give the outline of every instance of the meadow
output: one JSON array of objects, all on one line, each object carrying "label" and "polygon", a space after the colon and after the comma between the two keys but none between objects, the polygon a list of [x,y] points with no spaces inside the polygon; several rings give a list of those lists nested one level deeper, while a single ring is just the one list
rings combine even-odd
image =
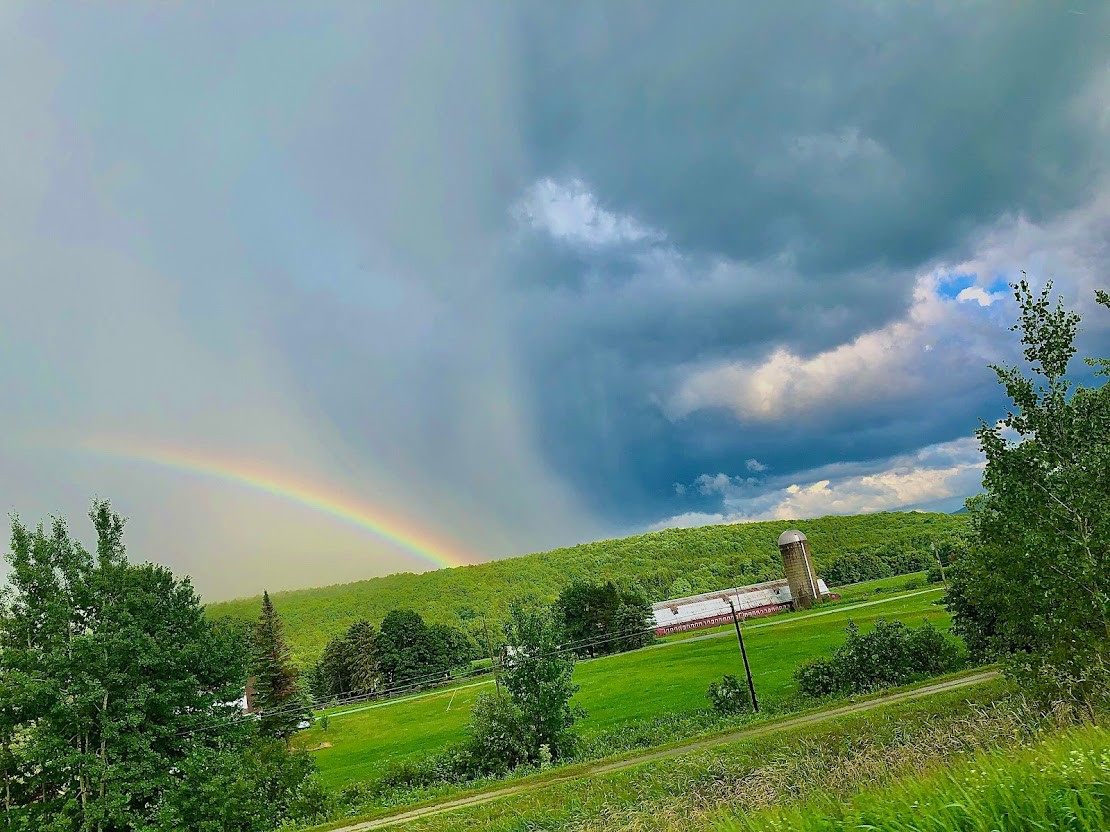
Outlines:
[{"label": "meadow", "polygon": [[[707,685],[725,673],[744,676],[734,631],[705,631],[644,649],[579,663],[574,674],[579,690],[573,701],[588,713],[579,725],[586,744],[601,748],[629,748],[641,734],[643,746],[660,742],[660,733],[651,722],[663,716],[705,712]],[[400,761],[425,755],[464,737],[471,706],[479,694],[493,687],[490,679],[403,700],[330,711],[327,731],[315,727],[299,736],[300,745],[318,750],[314,753],[324,784],[332,789],[375,778]],[[745,640],[761,706],[769,714],[786,710],[795,696],[793,671],[800,662],[826,653],[842,641],[845,624],[851,619],[865,630],[881,617],[917,625],[927,620],[945,629],[950,621],[945,609],[935,603],[944,591],[938,586],[904,593],[890,592],[891,584],[907,584],[907,575],[899,579],[856,587],[848,594],[853,602],[745,623]],[[690,731],[699,727],[697,721],[689,723]]]},{"label": "meadow", "polygon": [[[896,575],[927,568],[933,561],[932,543],[942,547],[966,530],[967,516],[919,512],[905,512],[671,529],[466,566],[421,573],[401,573],[347,584],[270,593],[278,612],[282,616],[295,664],[305,668],[318,657],[327,641],[361,618],[376,625],[391,609],[413,609],[429,621],[460,627],[480,643],[485,618],[495,636],[512,600],[530,596],[549,603],[573,577],[635,585],[652,601],[782,577],[782,563],[776,544],[780,532],[797,525],[807,534],[817,571],[831,584]],[[256,620],[260,609],[260,596],[207,604],[209,617]]]},{"label": "meadow", "polygon": [[[404,822],[405,832],[517,832],[524,829],[585,832],[619,829],[625,832],[706,830],[736,822],[739,817],[816,799],[845,800],[863,790],[887,788],[903,776],[930,772],[977,753],[1031,746],[1063,728],[1014,697],[1003,680],[997,679],[968,688],[897,703],[813,725],[775,730],[703,748],[696,752],[582,779],[565,779],[561,769],[533,774],[519,782],[525,789],[491,802]],[[352,822],[337,820],[320,828],[337,828]]]},{"label": "meadow", "polygon": [[1110,828],[1110,731],[1103,727],[1091,726],[1050,735],[1031,747],[1017,750],[1007,746],[973,756],[951,767],[937,768],[923,777],[907,778],[881,789],[864,791],[847,801],[831,800],[828,795],[790,806],[748,814],[731,811],[713,827],[721,832],[833,832],[867,829],[922,832],[991,832],[1024,829],[1100,832]]}]

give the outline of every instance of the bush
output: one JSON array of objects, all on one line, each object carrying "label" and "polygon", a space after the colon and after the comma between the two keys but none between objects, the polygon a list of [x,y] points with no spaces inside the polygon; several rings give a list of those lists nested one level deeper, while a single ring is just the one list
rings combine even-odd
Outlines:
[{"label": "bush", "polygon": [[231,828],[247,832],[268,832],[283,822],[313,823],[323,819],[329,811],[329,798],[315,775],[315,765],[307,753],[290,754],[281,742],[256,741],[246,748],[197,749],[180,764],[177,786],[166,793],[157,808],[153,825],[145,828],[161,830],[191,829],[200,832],[221,832]]},{"label": "bush", "polygon": [[746,686],[740,683],[735,676],[725,674],[720,682],[712,682],[708,687],[706,694],[714,710],[720,713],[734,713],[751,710],[753,706],[749,691]]},{"label": "bush", "polygon": [[820,698],[835,693],[863,693],[904,684],[916,678],[944,673],[962,665],[963,657],[960,647],[929,623],[917,629],[911,629],[902,623],[880,620],[871,631],[862,635],[854,622],[848,625],[846,642],[829,656],[804,663],[795,670],[795,679],[803,694]]},{"label": "bush", "polygon": [[468,744],[475,771],[485,774],[503,774],[530,760],[529,734],[523,712],[508,695],[486,694],[479,696],[472,709],[470,726],[471,738]]},{"label": "bush", "polygon": [[840,680],[835,661],[830,657],[823,657],[806,662],[798,666],[794,675],[800,690],[806,695],[816,697],[824,697],[834,693],[840,688]]}]

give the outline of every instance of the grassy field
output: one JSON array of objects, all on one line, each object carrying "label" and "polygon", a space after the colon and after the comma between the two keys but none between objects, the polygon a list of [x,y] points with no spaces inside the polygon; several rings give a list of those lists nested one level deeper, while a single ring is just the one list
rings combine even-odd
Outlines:
[{"label": "grassy field", "polygon": [[1110,828],[1110,731],[1098,726],[1051,735],[1033,747],[1016,752],[1012,747],[978,755],[954,767],[942,769],[922,778],[908,778],[878,791],[867,791],[846,802],[818,798],[796,806],[749,814],[737,814],[713,824],[721,832],[828,832],[843,830],[912,830],[916,832],[996,832],[1000,830],[1067,830],[1071,832],[1101,832]]},{"label": "grassy field", "polygon": [[[737,643],[727,631],[720,637],[682,640],[578,664],[574,677],[580,689],[574,700],[588,711],[580,726],[585,735],[608,731],[667,713],[684,713],[706,708],[705,691],[708,683],[726,673],[743,676]],[[472,703],[493,682],[484,682],[403,701],[332,712],[327,732],[315,728],[299,737],[306,747],[319,749],[315,754],[325,784],[332,788],[378,777],[389,763],[430,752],[464,736]],[[827,608],[782,616],[745,624],[745,638],[761,704],[772,712],[794,693],[792,674],[799,661],[826,653],[842,641],[844,624],[850,619],[865,629],[880,618],[897,619],[915,625],[927,619],[945,628],[950,621],[944,609],[934,603],[941,595],[939,587],[900,596],[882,592],[877,597],[873,591],[884,586],[857,587],[857,602],[883,598],[883,603],[848,609]]]},{"label": "grassy field", "polygon": [[[820,724],[777,730],[707,747],[698,752],[591,777],[566,780],[563,770],[534,774],[517,783],[527,789],[495,801],[404,822],[405,832],[519,832],[525,830],[591,832],[710,829],[716,824],[734,820],[738,812],[749,813],[823,796],[831,800],[846,799],[864,789],[888,785],[901,776],[931,770],[971,754],[1000,747],[1011,749],[1032,744],[1060,728],[1010,697],[1002,679],[841,717]],[[338,828],[352,822],[338,820],[321,828]]]},{"label": "grassy field", "polygon": [[[782,577],[782,565],[776,542],[779,533],[798,524],[809,537],[817,572],[834,584],[839,563],[866,554],[872,577],[926,568],[932,560],[932,541],[941,545],[966,529],[967,517],[917,512],[905,512],[791,521],[733,524],[684,529],[670,529],[622,539],[595,542],[557,550],[420,574],[402,573],[348,584],[270,594],[283,620],[296,664],[305,666],[317,658],[329,638],[339,634],[360,618],[378,624],[390,609],[411,608],[429,620],[460,627],[479,640],[484,616],[495,634],[511,600],[534,595],[550,602],[574,576],[636,584],[652,601]],[[210,603],[206,609],[213,618],[229,617],[256,620],[260,607],[260,597]],[[679,592],[676,581],[686,588]]]}]

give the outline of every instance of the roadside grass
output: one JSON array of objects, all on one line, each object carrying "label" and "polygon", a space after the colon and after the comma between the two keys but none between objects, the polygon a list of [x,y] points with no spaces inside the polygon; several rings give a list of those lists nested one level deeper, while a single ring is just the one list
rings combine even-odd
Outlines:
[{"label": "roadside grass", "polygon": [[[725,673],[742,674],[736,639],[716,638],[630,652],[578,664],[574,679],[581,688],[574,701],[586,708],[587,716],[580,724],[585,744],[596,754],[652,745],[725,726],[697,715],[706,708],[705,691],[708,683]],[[331,790],[380,777],[392,764],[436,751],[451,742],[463,739],[473,702],[487,687],[473,685],[354,712],[334,712],[327,732],[313,728],[298,736],[297,745],[314,750],[323,784]],[[940,594],[926,593],[898,599],[879,605],[818,615],[802,613],[776,622],[750,622],[745,629],[745,639],[761,705],[771,714],[789,709],[795,696],[793,669],[803,660],[826,653],[843,640],[843,627],[850,618],[865,630],[881,618],[902,620],[915,627],[927,619],[943,629],[951,622],[944,608],[933,603]],[[728,725],[741,724],[735,717]]]},{"label": "roadside grass", "polygon": [[1031,747],[1017,751],[1004,747],[976,755],[954,767],[933,771],[924,777],[907,778],[880,790],[866,791],[844,803],[823,796],[794,805],[750,814],[728,811],[729,815],[713,825],[720,832],[826,832],[867,829],[914,832],[995,832],[999,830],[1067,830],[1071,832],[1101,832],[1110,828],[1110,730],[1092,726],[1051,735]]},{"label": "roadside grass", "polygon": [[[754,811],[815,795],[850,795],[866,787],[889,782],[901,774],[925,771],[983,749],[1018,747],[1032,743],[1069,723],[1040,715],[1009,691],[1004,680],[997,679],[967,688],[887,705],[875,710],[839,716],[827,722],[759,732],[740,740],[708,745],[696,752],[578,780],[564,779],[597,768],[597,762],[533,774],[508,785],[526,786],[528,790],[487,803],[422,818],[405,820],[402,828],[416,832],[458,832],[481,829],[496,832],[538,830],[586,832],[700,829],[730,820],[735,812]],[[350,817],[314,829],[334,829],[356,822]],[[390,809],[368,811],[360,820],[383,816]]]}]

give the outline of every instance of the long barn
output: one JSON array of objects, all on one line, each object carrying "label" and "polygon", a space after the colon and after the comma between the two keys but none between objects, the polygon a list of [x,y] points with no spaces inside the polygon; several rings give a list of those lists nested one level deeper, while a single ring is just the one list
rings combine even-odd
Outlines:
[{"label": "long barn", "polygon": [[[677,632],[721,625],[732,621],[732,613],[728,602],[730,598],[739,616],[744,619],[769,615],[794,608],[794,600],[788,581],[782,579],[763,583],[711,592],[660,602],[653,605],[653,612],[656,635],[661,636]],[[816,582],[820,596],[834,598],[824,581],[818,578]]]}]

